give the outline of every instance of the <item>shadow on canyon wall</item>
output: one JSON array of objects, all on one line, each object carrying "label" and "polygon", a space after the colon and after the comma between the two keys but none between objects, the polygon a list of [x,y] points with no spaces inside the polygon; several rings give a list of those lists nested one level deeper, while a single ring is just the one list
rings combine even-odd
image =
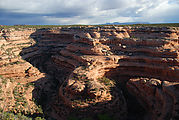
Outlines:
[{"label": "shadow on canyon wall", "polygon": [[[27,48],[24,48],[20,54],[24,60],[25,60],[31,64],[39,70],[40,72],[45,73],[45,77],[41,78],[36,81],[34,81],[35,85],[35,89],[33,91],[33,97],[38,105],[41,105],[46,119],[52,120],[54,119],[61,120],[65,119],[66,115],[67,115],[71,116],[70,120],[77,120],[76,116],[74,115],[78,115],[78,109],[72,109],[68,107],[63,104],[63,100],[61,100],[58,93],[60,85],[62,84],[64,80],[68,78],[69,74],[74,70],[74,67],[72,66],[68,68],[64,66],[59,64],[55,64],[52,58],[52,56],[58,54],[60,55],[59,51],[64,48],[67,44],[70,44],[73,39],[73,35],[68,34],[64,34],[52,33],[46,29],[40,29],[33,33],[32,33],[30,37],[34,40],[35,40],[36,44]],[[140,105],[134,97],[128,93],[126,88],[125,87],[125,83],[129,80],[130,76],[117,76],[117,74],[113,75],[115,76],[109,76],[111,77],[115,80],[123,79],[124,80],[123,84],[119,83],[118,86],[120,90],[122,89],[126,100],[127,102],[128,111],[127,120],[142,120],[142,116],[144,115],[145,111]],[[110,113],[110,109],[109,111],[108,108],[104,108],[105,113],[104,113],[102,117],[96,116],[98,120],[109,120],[113,119],[109,117],[104,114],[106,113]],[[89,111],[82,113],[79,114],[84,116],[89,117],[89,120],[94,118],[90,118],[90,115],[94,113],[92,112],[87,112]],[[32,51],[33,55],[32,53],[29,57],[24,58],[23,56],[29,53],[26,51]],[[65,39],[68,41],[63,41]],[[60,45],[62,46],[58,46],[58,44]]]},{"label": "shadow on canyon wall", "polygon": [[[59,112],[55,110],[60,106],[54,104],[58,104],[59,95],[58,94],[59,87],[62,83],[68,76],[72,70],[66,69],[65,67],[59,66],[54,63],[51,58],[52,55],[58,54],[58,51],[54,50],[57,48],[58,50],[58,47],[54,47],[53,45],[47,45],[53,43],[49,41],[46,43],[42,42],[43,39],[47,40],[52,38],[57,39],[54,41],[59,41],[58,34],[50,33],[48,30],[44,29],[38,29],[38,30],[30,35],[30,39],[31,38],[35,41],[34,45],[27,48],[23,48],[23,49],[20,54],[24,60],[25,60],[38,69],[40,72],[45,74],[45,77],[39,79],[33,82],[35,86],[35,90],[34,88],[32,95],[34,100],[36,104],[41,106],[43,110],[44,115],[39,115],[41,116],[45,116],[46,119],[63,119],[64,116],[60,116],[55,112]],[[24,55],[28,55],[30,53],[29,57],[24,57]],[[59,117],[63,117],[62,118],[59,118]],[[46,31],[45,33],[43,32]]]}]

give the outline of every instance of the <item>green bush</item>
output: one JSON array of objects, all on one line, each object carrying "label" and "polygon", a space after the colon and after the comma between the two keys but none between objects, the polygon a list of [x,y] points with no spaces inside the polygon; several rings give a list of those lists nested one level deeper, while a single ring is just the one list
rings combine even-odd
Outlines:
[{"label": "green bush", "polygon": [[1,76],[0,74],[0,78],[3,78],[2,74]]},{"label": "green bush", "polygon": [[98,78],[99,82],[103,83],[107,86],[110,86],[111,87],[115,85],[115,81],[110,79],[106,77],[101,77],[103,78]]},{"label": "green bush", "polygon": [[36,117],[35,120],[45,120],[45,119],[40,117]]},{"label": "green bush", "polygon": [[11,112],[2,112],[1,110],[0,115],[0,120],[45,120],[45,118],[41,117],[35,117],[37,118],[29,117],[20,113],[15,114]]}]

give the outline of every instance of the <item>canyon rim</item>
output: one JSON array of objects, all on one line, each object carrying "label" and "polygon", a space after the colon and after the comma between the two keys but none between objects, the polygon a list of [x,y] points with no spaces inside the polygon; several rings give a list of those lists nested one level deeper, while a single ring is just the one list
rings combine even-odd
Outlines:
[{"label": "canyon rim", "polygon": [[21,114],[32,117],[41,117],[46,119],[67,120],[118,120],[175,120],[179,119],[179,27],[159,27],[125,26],[121,27],[117,26],[71,26],[67,27],[60,27],[36,29],[37,28],[5,28],[0,30],[0,107],[2,112],[11,112],[15,114],[21,113]]}]

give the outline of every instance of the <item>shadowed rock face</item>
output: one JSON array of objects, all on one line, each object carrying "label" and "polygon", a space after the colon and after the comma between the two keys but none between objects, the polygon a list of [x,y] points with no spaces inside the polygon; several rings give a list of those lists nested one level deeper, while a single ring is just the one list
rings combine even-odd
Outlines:
[{"label": "shadowed rock face", "polygon": [[[43,92],[47,91],[46,95],[48,98],[47,102],[53,110],[50,114],[47,110],[46,114],[55,118],[64,119],[71,113],[75,111],[79,118],[90,117],[94,120],[99,114],[108,113],[111,119],[131,120],[138,119],[154,120],[175,119],[179,119],[179,108],[178,104],[179,98],[178,90],[179,84],[179,28],[139,27],[113,27],[74,27],[66,28],[44,29],[37,30],[33,29],[18,30],[2,30],[0,44],[2,48],[0,52],[1,58],[0,64],[2,65],[0,74],[6,77],[12,77],[21,81],[28,82],[37,81],[37,88],[34,94],[35,99],[43,94],[37,90],[41,88]],[[49,88],[45,84],[41,84],[47,79],[51,85],[56,81],[56,93],[49,96],[50,92],[48,94]],[[43,102],[44,110],[49,107]],[[11,64],[18,61],[20,64]],[[10,51],[8,54],[7,52],[10,47]],[[45,80],[41,79],[43,76]]]}]

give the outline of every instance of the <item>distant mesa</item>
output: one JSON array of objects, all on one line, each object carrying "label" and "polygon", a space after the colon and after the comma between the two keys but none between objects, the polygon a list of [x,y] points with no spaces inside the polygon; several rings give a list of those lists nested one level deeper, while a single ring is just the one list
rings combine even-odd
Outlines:
[{"label": "distant mesa", "polygon": [[126,22],[122,23],[118,22],[115,22],[111,23],[105,23],[101,25],[127,25],[140,24],[151,24],[148,22]]}]

